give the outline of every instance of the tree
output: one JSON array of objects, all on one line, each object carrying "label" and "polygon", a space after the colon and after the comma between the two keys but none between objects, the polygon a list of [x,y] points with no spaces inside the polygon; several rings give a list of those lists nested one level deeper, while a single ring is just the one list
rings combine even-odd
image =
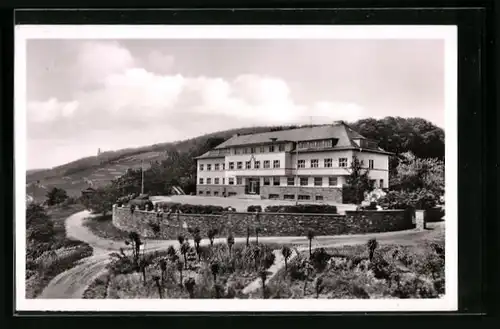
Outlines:
[{"label": "tree", "polygon": [[213,276],[215,284],[217,281],[217,275],[219,272],[220,268],[220,264],[216,261],[214,262],[212,262],[210,266],[211,272]]},{"label": "tree", "polygon": [[316,291],[316,296],[317,300],[319,298],[319,294],[323,291],[324,288],[323,279],[322,277],[318,277],[316,281],[315,289]]},{"label": "tree", "polygon": [[49,217],[46,213],[44,208],[40,205],[35,203],[30,203],[26,209],[26,239],[31,242],[38,243],[53,243],[55,236],[55,231],[53,223]]},{"label": "tree", "polygon": [[182,261],[181,260],[177,260],[176,265],[178,272],[179,270],[180,279],[179,284],[182,289],[183,283],[183,271],[184,265]]},{"label": "tree", "polygon": [[198,260],[201,260],[201,253],[200,244],[202,239],[200,234],[201,233],[197,232],[194,237],[195,249],[198,256]]},{"label": "tree", "polygon": [[409,190],[426,189],[442,196],[444,192],[444,162],[434,158],[425,158],[427,159],[418,158],[411,152],[406,152],[401,154],[399,164],[391,177],[391,185],[393,189],[402,190]]},{"label": "tree", "polygon": [[258,244],[258,236],[260,231],[260,227],[256,227],[255,229],[256,237],[256,244]]},{"label": "tree", "polygon": [[314,239],[315,235],[314,231],[310,230],[307,233],[307,238],[309,241],[309,253],[310,259],[312,256],[312,240]]},{"label": "tree", "polygon": [[292,254],[291,248],[287,246],[283,246],[281,250],[281,252],[284,258],[285,266],[285,273],[287,272],[287,268],[288,260],[291,256]]},{"label": "tree", "polygon": [[349,174],[346,178],[346,185],[354,191],[354,202],[359,205],[363,201],[364,197],[364,193],[369,191],[373,189],[372,185],[369,178],[369,169],[364,169],[362,163],[357,156],[353,156],[350,167],[348,170]]},{"label": "tree", "polygon": [[179,235],[178,234],[177,239],[179,243],[179,244],[181,248],[183,244],[185,240],[185,239],[183,235]]},{"label": "tree", "polygon": [[59,204],[68,199],[68,197],[67,193],[64,189],[60,189],[60,188],[55,187],[48,191],[46,195],[47,199],[46,201],[48,206],[51,206]]},{"label": "tree", "polygon": [[128,236],[129,239],[125,241],[126,246],[127,245],[131,245],[132,247],[134,263],[137,267],[138,269],[140,266],[139,261],[140,247],[143,243],[138,233],[136,232],[130,232]]},{"label": "tree", "polygon": [[262,288],[262,295],[265,300],[266,297],[266,285],[265,285],[268,274],[268,271],[265,269],[263,269],[259,271],[259,277],[261,278]]},{"label": "tree", "polygon": [[166,277],[167,265],[167,261],[165,259],[161,259],[159,263],[159,265],[161,272],[161,281],[162,285],[164,285]]},{"label": "tree", "polygon": [[164,298],[163,297],[162,285],[160,283],[160,277],[156,275],[155,276],[154,274],[153,279],[157,287],[160,299]]},{"label": "tree", "polygon": [[112,206],[117,200],[119,196],[118,191],[110,186],[106,186],[108,187],[99,188],[88,198],[85,199],[84,204],[86,208],[91,210],[95,213],[99,213],[105,216],[108,212],[112,210]]}]

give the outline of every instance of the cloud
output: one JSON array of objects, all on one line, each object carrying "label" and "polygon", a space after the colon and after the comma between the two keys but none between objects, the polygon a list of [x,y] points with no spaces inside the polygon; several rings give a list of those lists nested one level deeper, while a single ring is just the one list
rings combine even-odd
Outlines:
[{"label": "cloud", "polygon": [[79,102],[75,100],[70,102],[61,102],[55,98],[52,98],[44,102],[36,101],[28,102],[27,107],[27,115],[28,121],[39,123],[47,123],[55,121],[62,118],[71,118],[79,108]]}]

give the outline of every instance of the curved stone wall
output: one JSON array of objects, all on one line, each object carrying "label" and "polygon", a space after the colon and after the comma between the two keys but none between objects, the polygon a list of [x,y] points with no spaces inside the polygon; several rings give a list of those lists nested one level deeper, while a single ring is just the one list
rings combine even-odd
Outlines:
[{"label": "curved stone wall", "polygon": [[259,236],[305,236],[309,230],[313,230],[317,236],[324,235],[355,234],[404,230],[414,228],[411,215],[402,210],[370,211],[346,211],[346,215],[332,214],[303,214],[281,213],[237,213],[233,212],[220,215],[176,214],[164,214],[159,218],[155,212],[136,210],[132,213],[128,207],[118,207],[114,205],[113,210],[113,225],[125,231],[134,231],[147,238],[166,239],[176,239],[179,234],[188,235],[188,228],[199,228],[203,238],[206,238],[209,229],[218,229],[218,236],[227,236],[231,234],[236,237],[246,237],[248,227],[251,231],[251,235],[254,236],[256,227],[260,228]]}]

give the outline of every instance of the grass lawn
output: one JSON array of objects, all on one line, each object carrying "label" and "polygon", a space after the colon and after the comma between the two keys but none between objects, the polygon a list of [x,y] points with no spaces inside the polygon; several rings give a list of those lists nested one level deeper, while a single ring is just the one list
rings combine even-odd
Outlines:
[{"label": "grass lawn", "polygon": [[119,241],[123,241],[129,238],[128,237],[129,233],[121,230],[114,226],[112,222],[112,218],[111,214],[106,216],[101,216],[89,218],[84,221],[84,226],[88,228],[93,234],[99,237],[110,240]]}]

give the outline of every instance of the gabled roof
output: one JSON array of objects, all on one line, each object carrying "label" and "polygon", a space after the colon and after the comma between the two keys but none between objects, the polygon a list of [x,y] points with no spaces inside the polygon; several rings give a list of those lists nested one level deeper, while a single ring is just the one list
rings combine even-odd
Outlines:
[{"label": "gabled roof", "polygon": [[[309,141],[330,139],[334,138],[338,141],[332,149],[361,149],[352,139],[367,139],[342,121],[333,124],[327,125],[307,127],[285,130],[245,135],[236,135],[216,147],[212,150],[196,158],[219,158],[224,157],[224,154],[218,154],[219,150],[237,146],[251,146],[267,144],[274,142],[292,142]],[[373,151],[379,153],[383,153],[392,154],[378,147],[371,149],[362,148],[365,151]]]}]

